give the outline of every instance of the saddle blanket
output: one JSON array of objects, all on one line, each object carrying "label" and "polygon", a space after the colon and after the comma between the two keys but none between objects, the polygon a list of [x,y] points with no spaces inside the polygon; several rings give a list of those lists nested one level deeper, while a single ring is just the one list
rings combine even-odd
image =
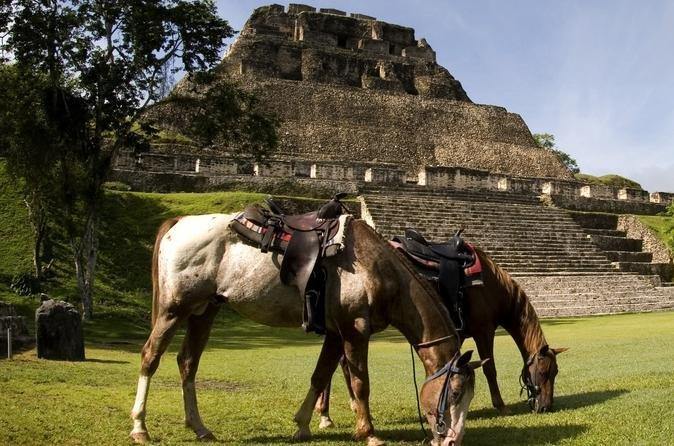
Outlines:
[{"label": "saddle blanket", "polygon": [[[241,212],[232,220],[231,224],[235,226],[235,231],[254,246],[259,247],[262,240],[268,229],[268,228],[257,223],[245,217],[246,212]],[[345,246],[346,228],[349,222],[354,217],[350,214],[344,214],[338,217],[339,223],[339,228],[335,235],[325,243],[325,257],[333,256],[342,251]],[[273,251],[283,254],[292,238],[292,232],[287,231],[282,229],[274,234],[270,246]]]}]

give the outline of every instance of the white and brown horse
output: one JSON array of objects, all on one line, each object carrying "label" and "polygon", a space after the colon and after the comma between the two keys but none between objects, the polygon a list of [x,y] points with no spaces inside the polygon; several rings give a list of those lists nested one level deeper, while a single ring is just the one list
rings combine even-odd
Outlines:
[{"label": "white and brown horse", "polygon": [[[158,232],[153,255],[153,292],[152,331],[141,353],[141,367],[135,403],[132,410],[133,428],[131,436],[135,442],[147,442],[149,437],[145,421],[149,384],[163,354],[181,322],[186,322],[187,331],[178,359],[184,402],[186,424],[202,439],[214,439],[213,435],[203,424],[197,406],[195,374],[220,302],[225,302],[243,316],[265,325],[295,327],[301,325],[303,302],[296,288],[283,285],[279,278],[280,255],[267,253],[242,242],[228,225],[235,216],[218,214],[177,218],[165,222]],[[362,221],[354,219],[347,229],[344,251],[322,262],[327,271],[326,314],[328,332],[306,397],[294,419],[298,426],[295,439],[308,439],[311,435],[309,425],[315,403],[334,372],[341,355],[346,355],[357,420],[354,438],[373,444],[383,443],[375,436],[369,409],[368,344],[371,335],[393,324],[414,345],[429,377],[458,357],[459,337],[435,291],[416,275],[411,265],[390,247],[386,241]],[[476,361],[463,367],[464,372],[456,374],[448,381],[441,377],[427,380],[421,391],[421,403],[435,436],[434,443],[444,446],[461,443],[468,407],[473,396],[474,369],[482,364]],[[451,383],[449,407],[439,414],[437,408],[445,381]],[[436,420],[451,420],[445,431],[436,426]]]}]

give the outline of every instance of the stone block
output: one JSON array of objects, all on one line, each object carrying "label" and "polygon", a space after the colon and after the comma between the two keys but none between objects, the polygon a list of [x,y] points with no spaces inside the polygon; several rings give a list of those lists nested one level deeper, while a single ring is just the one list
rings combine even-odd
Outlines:
[{"label": "stone block", "polygon": [[291,162],[281,161],[272,161],[267,163],[255,163],[254,168],[254,175],[257,176],[282,177],[288,177],[293,176],[293,166]]},{"label": "stone block", "polygon": [[295,15],[305,11],[310,12],[315,12],[316,8],[308,5],[291,3],[288,7],[288,14]]},{"label": "stone block", "polygon": [[313,44],[318,45],[330,46],[335,47],[338,43],[338,39],[336,35],[328,33],[318,31],[308,30],[301,27],[299,34],[299,40],[302,41]]},{"label": "stone block", "polygon": [[293,176],[298,177],[311,178],[313,164],[311,162],[301,161],[296,161],[292,163],[293,172]]},{"label": "stone block", "polygon": [[363,38],[359,40],[358,47],[361,50],[365,52],[377,54],[389,54],[389,43],[385,41],[381,40]]},{"label": "stone block", "polygon": [[649,193],[643,190],[630,188],[622,188],[617,191],[617,198],[621,200],[640,201],[646,202],[649,201]]},{"label": "stone block", "polygon": [[363,179],[365,182],[379,184],[403,184],[405,172],[403,169],[381,166],[373,166],[367,168],[364,173]]},{"label": "stone block", "polygon": [[393,24],[378,22],[382,24],[382,34],[381,39],[392,43],[399,44],[403,47],[407,47],[416,45],[415,33],[414,29],[411,28]]},{"label": "stone block", "polygon": [[674,193],[656,192],[650,193],[650,202],[668,205],[674,202]]},{"label": "stone block", "polygon": [[409,46],[402,49],[402,56],[412,58],[421,59],[425,60],[429,62],[436,62],[436,52],[429,47]]},{"label": "stone block", "polygon": [[80,361],[85,360],[84,339],[80,314],[74,306],[66,302],[51,300],[43,301],[41,306],[36,310],[36,332],[37,354],[38,358],[57,360]]},{"label": "stone block", "polygon": [[372,90],[394,92],[404,92],[404,87],[400,81],[393,79],[389,80],[378,77],[363,75],[361,79],[361,84],[362,88]]},{"label": "stone block", "polygon": [[319,12],[325,14],[329,14],[341,16],[346,16],[347,14],[346,12],[341,10],[329,8],[321,8],[320,7]]},{"label": "stone block", "polygon": [[376,18],[368,15],[357,13],[350,13],[350,17],[362,20],[376,20]]}]

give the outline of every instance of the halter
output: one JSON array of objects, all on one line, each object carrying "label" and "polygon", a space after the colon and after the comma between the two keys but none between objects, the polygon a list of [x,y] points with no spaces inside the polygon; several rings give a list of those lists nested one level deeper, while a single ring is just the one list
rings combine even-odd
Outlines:
[{"label": "halter", "polygon": [[[424,383],[425,384],[439,377],[445,375],[445,379],[443,383],[437,407],[437,416],[435,432],[439,437],[446,437],[449,430],[455,433],[451,428],[446,425],[445,418],[445,413],[450,402],[451,380],[451,376],[461,373],[463,367],[457,367],[456,363],[461,356],[458,350],[451,360],[446,364],[427,378]],[[449,335],[429,341],[420,343],[413,346],[417,349],[433,346],[449,340],[456,335]],[[419,404],[418,389],[417,390],[417,405],[420,424],[424,433],[423,423]],[[415,377],[415,370],[413,365],[413,374]],[[416,389],[416,378],[414,380]],[[414,360],[413,353],[412,360]]]},{"label": "halter", "polygon": [[537,379],[532,378],[529,368],[533,363],[537,356],[537,352],[529,357],[520,377],[520,387],[521,385],[520,398],[525,390],[527,393],[527,402],[531,410],[535,410],[535,403],[537,398],[541,391],[540,386],[537,382]]}]

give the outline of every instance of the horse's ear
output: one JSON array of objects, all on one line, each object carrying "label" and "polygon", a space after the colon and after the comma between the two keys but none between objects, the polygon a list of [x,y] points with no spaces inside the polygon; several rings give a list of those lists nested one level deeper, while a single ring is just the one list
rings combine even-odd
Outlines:
[{"label": "horse's ear", "polygon": [[487,358],[483,360],[473,361],[469,362],[468,366],[474,370],[479,368],[491,360],[491,358]]},{"label": "horse's ear", "polygon": [[570,349],[568,348],[564,347],[566,348],[556,348],[552,349],[552,352],[556,355],[560,354]]},{"label": "horse's ear", "polygon": [[465,365],[468,364],[472,356],[473,352],[472,350],[468,350],[459,357],[456,363],[457,367],[461,367]]},{"label": "horse's ear", "polygon": [[546,355],[549,350],[549,346],[547,344],[543,346],[542,346],[539,352],[539,355],[543,356]]}]

